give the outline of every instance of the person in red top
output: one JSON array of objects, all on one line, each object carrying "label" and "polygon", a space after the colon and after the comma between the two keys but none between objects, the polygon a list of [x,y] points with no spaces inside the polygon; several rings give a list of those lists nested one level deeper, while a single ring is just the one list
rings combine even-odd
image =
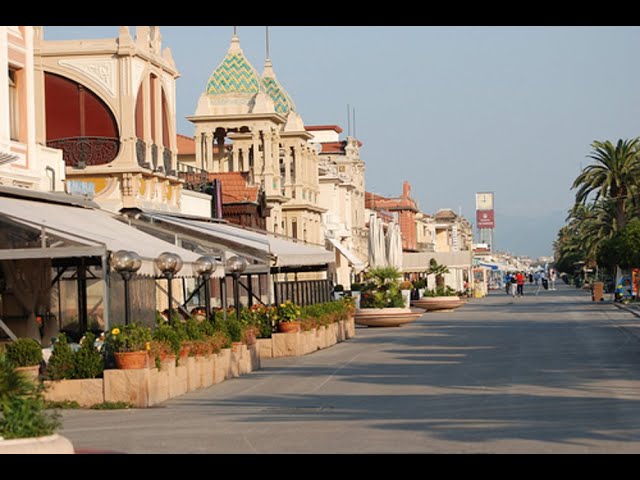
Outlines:
[{"label": "person in red top", "polygon": [[516,275],[517,285],[517,295],[519,296],[523,296],[524,294],[523,289],[525,281],[525,277],[523,273],[519,271]]}]

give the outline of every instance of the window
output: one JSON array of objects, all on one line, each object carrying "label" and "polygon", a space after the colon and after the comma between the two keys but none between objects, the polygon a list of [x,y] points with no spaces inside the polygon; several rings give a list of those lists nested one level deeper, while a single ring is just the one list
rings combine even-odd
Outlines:
[{"label": "window", "polygon": [[18,91],[16,77],[16,70],[9,69],[8,73],[9,75],[9,104],[10,126],[10,138],[15,141],[19,140],[19,112]]},{"label": "window", "polygon": [[292,237],[296,239],[298,238],[297,231],[297,221],[294,217],[294,219],[292,219]]}]

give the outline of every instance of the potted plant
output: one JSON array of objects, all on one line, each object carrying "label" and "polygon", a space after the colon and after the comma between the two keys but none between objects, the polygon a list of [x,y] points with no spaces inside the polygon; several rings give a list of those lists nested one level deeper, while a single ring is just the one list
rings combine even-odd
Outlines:
[{"label": "potted plant", "polygon": [[460,298],[455,290],[448,286],[443,286],[430,290],[425,290],[423,297],[416,301],[412,302],[413,305],[428,311],[453,311],[454,309],[464,305],[464,300],[460,299]]},{"label": "potted plant", "polygon": [[24,372],[33,382],[38,380],[40,364],[43,359],[41,346],[36,340],[29,338],[20,338],[6,346],[6,356],[8,361],[20,372]]},{"label": "potted plant", "polygon": [[233,351],[236,352],[239,350],[242,344],[243,336],[243,326],[241,322],[234,317],[232,317],[227,319],[226,324],[226,330],[231,341],[231,346]]},{"label": "potted plant", "polygon": [[401,286],[400,279],[402,275],[400,271],[393,267],[380,267],[369,270],[365,275],[365,286],[363,287],[360,305],[360,309],[356,310],[354,317],[355,322],[359,324],[374,327],[384,327],[397,326],[414,321],[422,315],[422,310],[414,310],[405,307],[405,301],[401,292]]},{"label": "potted plant", "polygon": [[299,332],[301,329],[301,324],[299,320],[301,313],[301,308],[289,300],[277,306],[277,312],[278,330],[282,333],[290,333]]},{"label": "potted plant", "polygon": [[148,351],[151,347],[150,343],[152,339],[151,330],[147,327],[142,326],[136,323],[132,323],[125,326],[114,326],[108,333],[105,343],[107,350],[114,354],[116,364],[119,369],[141,369],[147,367]]},{"label": "potted plant", "polygon": [[352,283],[351,286],[351,295],[354,300],[356,307],[356,308],[360,308],[361,292],[363,285],[360,283]]},{"label": "potted plant", "polygon": [[333,289],[334,297],[334,299],[338,300],[342,298],[344,295],[344,286],[340,284],[336,284]]},{"label": "potted plant", "polygon": [[420,298],[423,296],[425,289],[426,291],[427,284],[426,279],[417,279],[419,280],[414,281],[414,287],[418,292],[418,298]]},{"label": "potted plant", "polygon": [[74,454],[73,446],[69,440],[55,433],[60,424],[57,415],[46,411],[46,405],[42,394],[43,388],[41,384],[36,384],[28,379],[25,375],[18,371],[12,362],[0,351],[0,454],[20,454],[47,453]]},{"label": "potted plant", "polygon": [[413,283],[409,281],[405,280],[405,281],[401,282],[399,287],[402,295],[403,296],[404,304],[405,308],[410,308],[411,294],[411,292],[414,287]]}]

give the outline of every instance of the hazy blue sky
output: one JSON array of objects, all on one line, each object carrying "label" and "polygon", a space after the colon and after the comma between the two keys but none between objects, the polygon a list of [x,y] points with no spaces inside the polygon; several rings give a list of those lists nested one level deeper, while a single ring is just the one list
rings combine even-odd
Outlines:
[{"label": "hazy blue sky", "polygon": [[[495,191],[497,223],[495,248],[533,256],[551,254],[551,245],[574,197],[569,188],[589,152],[591,141],[632,137],[640,134],[640,63],[635,60],[640,40],[639,27],[271,27],[271,57],[279,80],[292,97],[306,124],[339,124],[346,129],[346,104],[356,106],[358,138],[365,143],[360,154],[367,164],[366,189],[387,196],[400,195],[403,180],[411,181],[413,196],[423,211],[434,212],[440,208],[462,209],[462,214],[474,222],[475,191]],[[204,90],[209,76],[227,51],[233,27],[163,26],[163,45],[171,48],[181,76],[177,83],[178,132],[191,135],[194,130],[184,117],[194,113],[198,97]],[[262,72],[265,56],[264,27],[239,27],[240,44],[255,68]],[[118,27],[57,27],[45,27],[45,39],[103,38],[117,36]]]}]

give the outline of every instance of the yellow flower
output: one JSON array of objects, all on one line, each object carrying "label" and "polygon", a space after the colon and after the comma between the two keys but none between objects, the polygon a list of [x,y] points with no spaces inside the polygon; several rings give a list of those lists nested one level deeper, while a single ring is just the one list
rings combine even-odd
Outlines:
[{"label": "yellow flower", "polygon": [[147,351],[151,349],[151,345],[150,342],[146,342],[146,349]]},{"label": "yellow flower", "polygon": [[112,328],[111,334],[115,336],[115,335],[119,335],[121,333],[120,330],[121,329],[115,328],[113,330]]}]

